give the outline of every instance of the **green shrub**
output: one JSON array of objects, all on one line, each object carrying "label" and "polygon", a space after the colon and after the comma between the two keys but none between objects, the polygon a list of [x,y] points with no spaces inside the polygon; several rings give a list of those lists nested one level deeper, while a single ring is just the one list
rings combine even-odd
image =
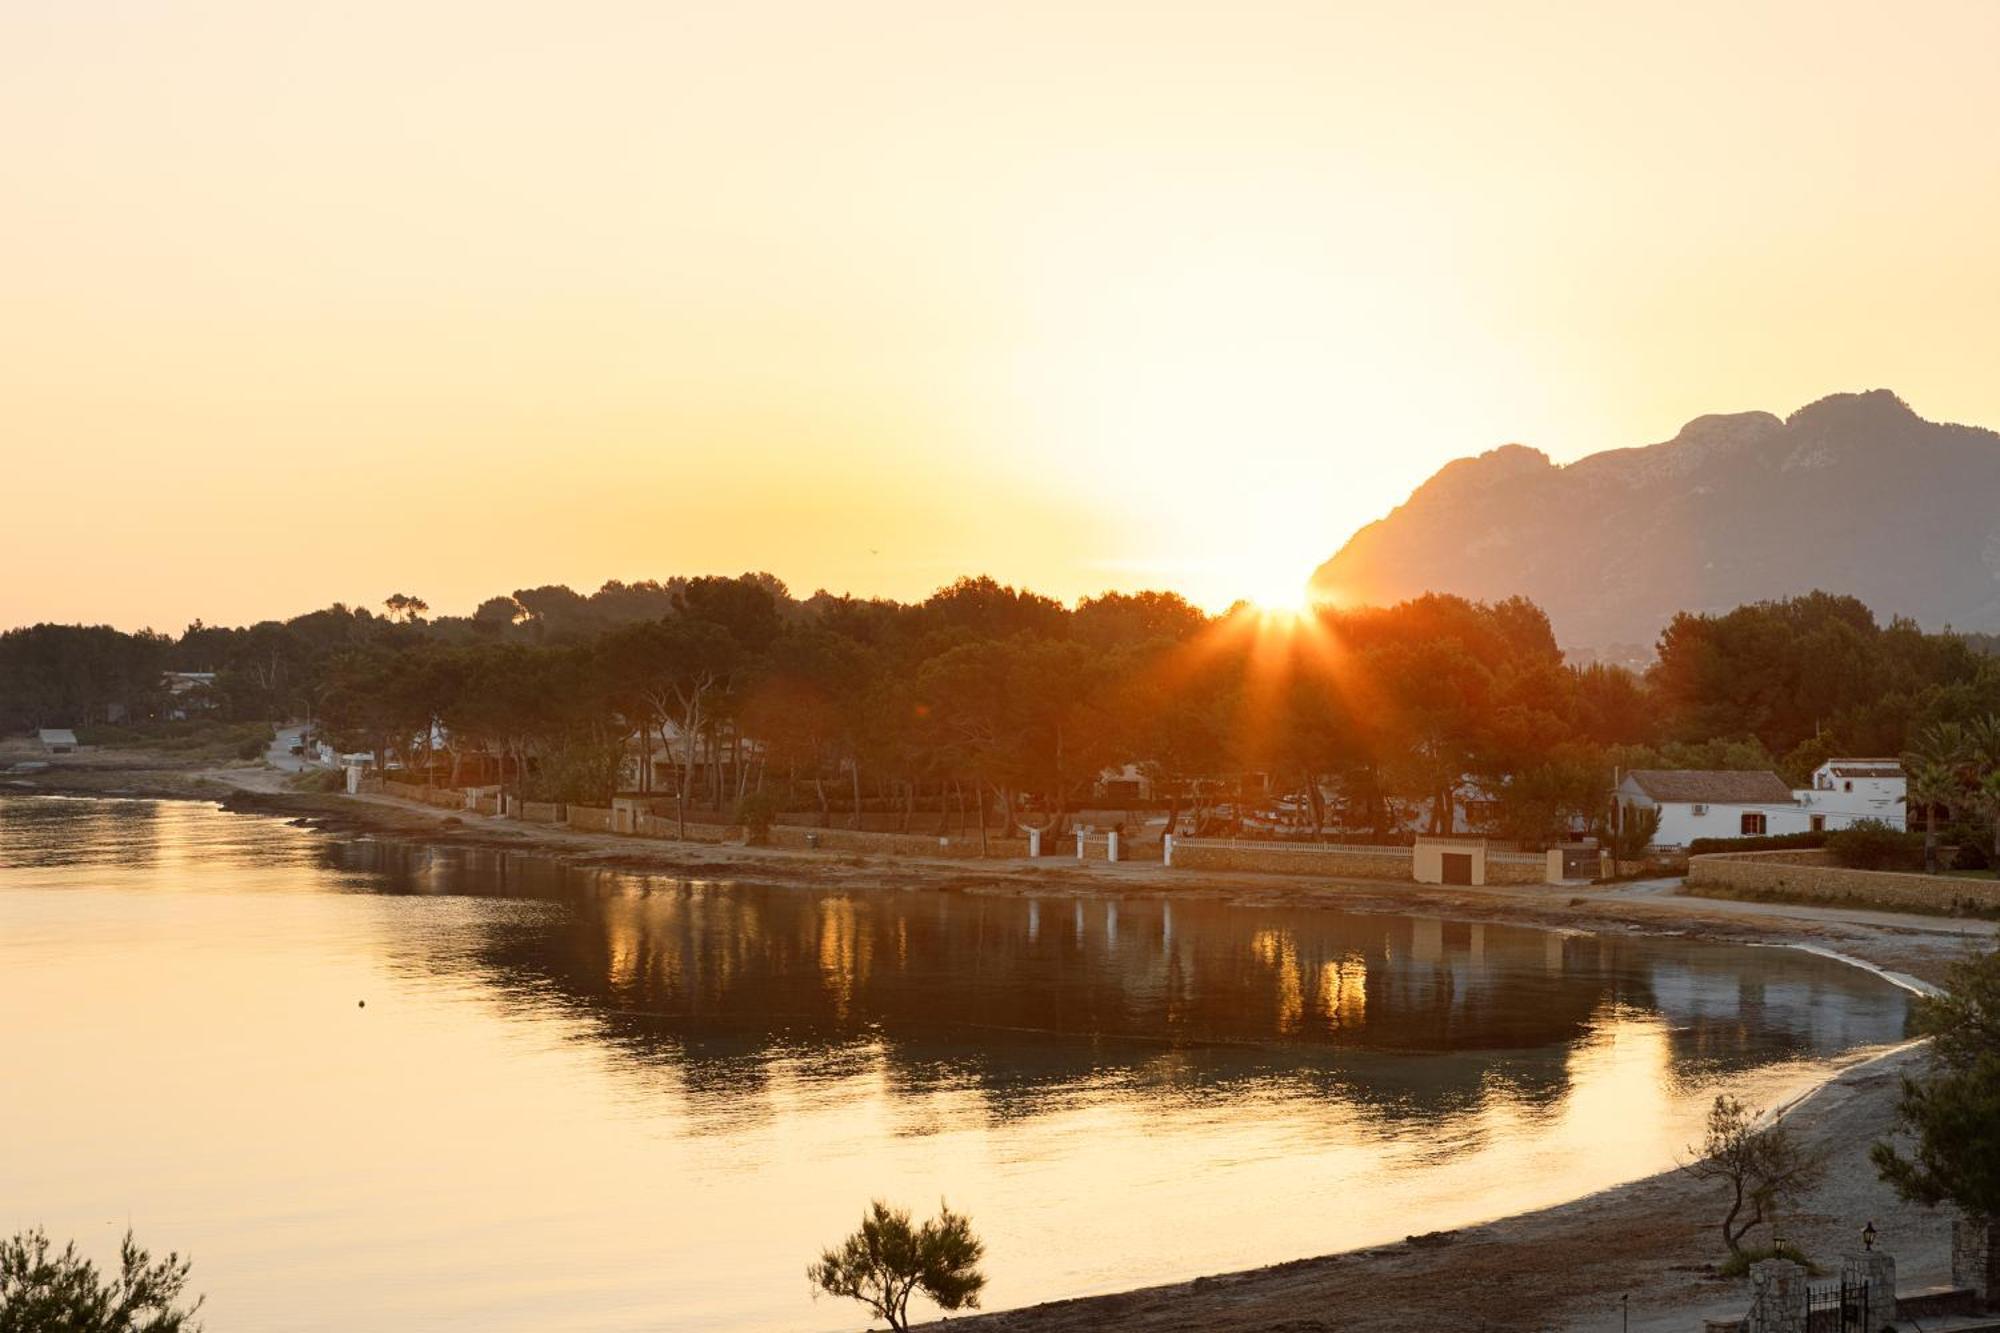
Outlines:
[{"label": "green shrub", "polygon": [[1730,852],[1817,849],[1825,846],[1829,835],[1824,832],[1803,832],[1799,833],[1738,838],[1699,838],[1691,840],[1688,849],[1690,855]]},{"label": "green shrub", "polygon": [[762,845],[768,842],[770,830],[781,805],[774,795],[762,792],[754,792],[745,796],[737,805],[734,819],[744,827],[747,842],[753,845]]},{"label": "green shrub", "polygon": [[578,740],[542,756],[539,764],[521,784],[521,795],[524,800],[600,807],[608,806],[616,789],[625,756],[625,748],[621,743]]},{"label": "green shrub", "polygon": [[1821,1268],[1812,1262],[1803,1251],[1790,1242],[1782,1242],[1776,1246],[1747,1247],[1742,1253],[1730,1256],[1718,1268],[1719,1275],[1728,1278],[1739,1278],[1747,1276],[1752,1265],[1767,1259],[1782,1258],[1800,1265],[1815,1276],[1822,1272]]},{"label": "green shrub", "polygon": [[1940,843],[1952,849],[1949,867],[1955,871],[1978,871],[1995,869],[1992,850],[1992,833],[1990,827],[1970,820],[1958,820],[1940,831]]},{"label": "green shrub", "polygon": [[1922,871],[1924,863],[1923,835],[1898,830],[1881,821],[1864,820],[1846,828],[1826,833],[1825,846],[1837,864],[1848,868],[1881,871]]}]

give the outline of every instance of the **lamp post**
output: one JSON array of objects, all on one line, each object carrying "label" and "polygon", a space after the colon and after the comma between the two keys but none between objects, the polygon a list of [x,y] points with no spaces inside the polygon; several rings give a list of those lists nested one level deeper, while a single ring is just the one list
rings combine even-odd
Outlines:
[{"label": "lamp post", "polygon": [[1862,1236],[1865,1251],[1872,1251],[1878,1233],[1874,1224],[1871,1219],[1863,1229]]}]

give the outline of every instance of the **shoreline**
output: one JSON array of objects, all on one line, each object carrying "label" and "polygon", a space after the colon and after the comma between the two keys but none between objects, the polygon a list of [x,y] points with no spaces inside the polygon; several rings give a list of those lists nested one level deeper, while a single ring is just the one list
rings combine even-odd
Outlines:
[{"label": "shoreline", "polygon": [[302,792],[286,788],[283,775],[255,765],[216,768],[147,763],[144,755],[125,755],[112,762],[55,764],[37,773],[0,776],[0,792],[119,799],[203,800],[234,812],[267,815],[331,833],[393,837],[434,845],[535,854],[580,867],[836,887],[846,884],[1003,895],[1073,896],[1089,899],[1165,896],[1251,906],[1332,907],[1351,912],[1402,913],[1417,911],[1462,921],[1519,924],[1549,929],[1684,937],[1722,942],[1801,947],[1877,971],[1893,982],[1931,984],[1967,948],[2000,940],[2000,921],[1830,906],[1721,899],[1680,893],[1672,880],[1565,887],[1542,885],[1450,886],[1271,872],[1195,872],[1165,868],[1159,862],[1079,863],[1067,858],[964,860],[789,849],[637,838],[449,811],[384,795]]},{"label": "shoreline", "polygon": [[[1452,887],[1260,873],[1200,874],[1149,864],[936,860],[645,840],[458,814],[394,798],[287,790],[283,775],[255,766],[222,769],[151,765],[134,755],[122,762],[64,765],[1,779],[0,792],[107,799],[197,799],[331,833],[548,856],[581,867],[779,883],[1091,898],[1173,896],[1254,905],[1423,914],[1571,931],[1657,935],[1798,948],[1876,973],[1891,983],[1920,991],[1971,944],[1994,937],[1994,922],[1692,898],[1649,885]],[[1669,1170],[1546,1207],[1427,1237],[1114,1293],[1071,1298],[950,1321],[1006,1333],[1071,1333],[1094,1328],[1252,1330],[1400,1330],[1415,1327],[1612,1329],[1619,1327],[1619,1295],[1628,1295],[1634,1329],[1686,1329],[1708,1315],[1741,1313],[1748,1287],[1713,1277],[1713,1220],[1696,1184]],[[1943,1281],[1949,1219],[1898,1204],[1866,1163],[1866,1145],[1890,1131],[1900,1076],[1921,1060],[1921,1041],[1858,1053],[1771,1113],[1836,1155],[1827,1180],[1785,1228],[1826,1265],[1866,1219],[1893,1238],[1905,1288]]]}]

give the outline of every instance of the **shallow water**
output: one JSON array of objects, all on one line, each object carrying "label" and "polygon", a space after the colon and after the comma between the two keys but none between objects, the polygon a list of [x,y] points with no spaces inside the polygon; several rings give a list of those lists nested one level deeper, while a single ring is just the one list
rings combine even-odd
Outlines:
[{"label": "shallow water", "polygon": [[191,1253],[212,1331],[859,1329],[860,1308],[810,1299],[803,1267],[879,1194],[926,1211],[942,1196],[972,1216],[989,1249],[988,1309],[1156,1282],[1402,1238],[1555,1202],[1668,1166],[1719,1087],[1767,1104],[1812,1085],[1831,1056],[1903,1036],[1905,995],[1873,975],[1799,951],[1554,933],[1426,919],[1225,906],[754,886],[570,869],[542,859],[330,837],[201,804],[2,796],[0,808],[0,1232],[37,1222],[106,1256],[129,1221],[145,1244]]}]

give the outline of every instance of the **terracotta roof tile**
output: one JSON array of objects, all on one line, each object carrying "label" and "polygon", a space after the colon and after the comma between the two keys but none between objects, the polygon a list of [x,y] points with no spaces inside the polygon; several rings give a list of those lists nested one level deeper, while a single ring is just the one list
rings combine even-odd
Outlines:
[{"label": "terracotta roof tile", "polygon": [[1652,770],[1634,769],[1627,776],[1647,795],[1657,802],[1732,804],[1792,804],[1794,799],[1790,788],[1777,774],[1767,771]]}]

